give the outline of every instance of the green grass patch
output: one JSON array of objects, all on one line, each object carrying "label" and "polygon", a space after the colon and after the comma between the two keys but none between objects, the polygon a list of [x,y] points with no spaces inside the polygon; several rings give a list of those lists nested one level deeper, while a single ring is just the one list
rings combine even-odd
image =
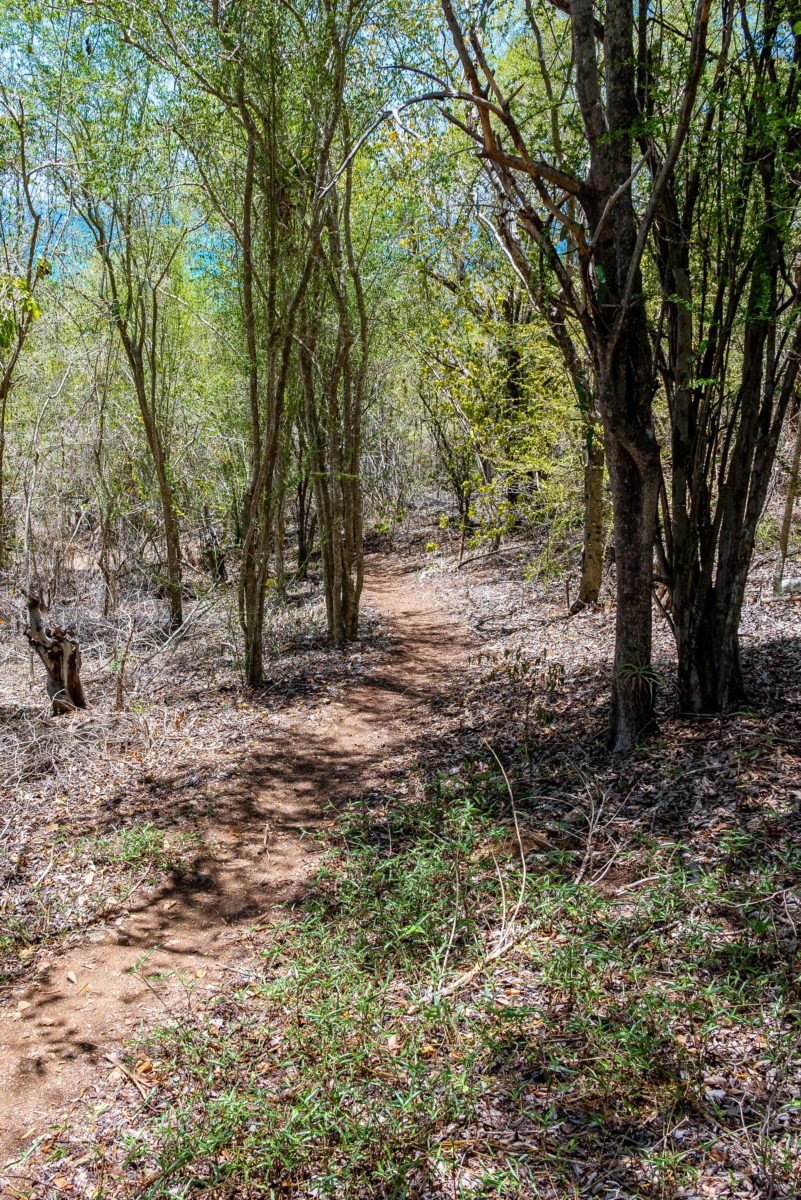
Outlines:
[{"label": "green grass patch", "polygon": [[[128,1168],[138,1173],[143,1196],[396,1197],[430,1196],[579,1196],[578,1180],[607,1170],[622,1196],[687,1196],[722,1149],[755,1179],[780,1178],[796,1161],[797,1097],[785,1090],[799,1010],[794,963],[780,958],[781,928],[770,912],[789,862],[759,855],[743,837],[731,837],[707,870],[686,870],[682,845],[646,839],[626,867],[654,879],[630,891],[604,888],[579,868],[584,854],[574,835],[528,862],[525,877],[504,807],[505,781],[481,764],[467,764],[459,775],[429,781],[414,798],[372,800],[349,809],[312,893],[297,919],[275,928],[260,976],[236,992],[221,994],[193,1020],[167,1028],[147,1044],[159,1079],[141,1135],[128,1143]],[[781,1113],[777,1136],[759,1134]]]},{"label": "green grass patch", "polygon": [[82,847],[91,857],[117,867],[129,870],[137,870],[150,864],[154,870],[179,870],[191,848],[197,844],[197,837],[190,834],[167,831],[151,822],[140,822],[115,830],[109,835],[96,838]]}]

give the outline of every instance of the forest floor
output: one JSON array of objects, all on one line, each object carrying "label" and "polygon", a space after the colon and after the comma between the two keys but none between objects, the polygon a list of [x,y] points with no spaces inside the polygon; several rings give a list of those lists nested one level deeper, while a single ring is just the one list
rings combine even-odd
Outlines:
[{"label": "forest floor", "polygon": [[[315,836],[331,819],[331,808],[357,791],[375,785],[425,739],[433,714],[467,650],[456,626],[424,592],[408,565],[368,563],[365,599],[384,631],[338,664],[315,642],[264,695],[242,698],[225,682],[212,691],[186,691],[155,718],[161,728],[151,747],[134,749],[134,778],[109,781],[89,752],[86,777],[75,763],[56,789],[48,772],[39,791],[18,793],[19,810],[6,812],[3,913],[6,1006],[0,1013],[0,1162],[60,1117],[67,1122],[104,1096],[103,1075],[132,1080],[118,1056],[131,1035],[220,988],[222,971],[247,973],[247,963],[259,952],[259,926],[279,904],[290,907],[320,860]],[[39,724],[56,740],[65,723],[43,718],[36,702],[25,708],[13,706],[7,727]],[[39,748],[34,738],[19,769],[32,788],[44,765],[30,759]],[[97,730],[68,731],[79,747]],[[78,714],[74,723],[95,725],[97,717]],[[84,673],[91,694],[92,668]]]},{"label": "forest floor", "polygon": [[711,722],[674,716],[669,631],[659,625],[660,734],[624,764],[609,759],[603,742],[614,614],[603,605],[569,619],[564,600],[525,580],[525,545],[455,568],[454,547],[420,532],[368,557],[365,634],[346,654],[324,648],[315,594],[306,590],[273,618],[270,684],[260,693],[242,692],[220,609],[197,603],[186,638],[160,643],[150,610],[138,611],[127,665],[123,623],[79,621],[91,709],[66,720],[49,719],[9,621],[4,626],[1,754],[8,769],[0,827],[0,1195],[31,1197],[288,1196],[796,1197],[801,1190],[801,821],[801,602],[773,598],[757,563],[744,620],[745,665],[754,706]]}]

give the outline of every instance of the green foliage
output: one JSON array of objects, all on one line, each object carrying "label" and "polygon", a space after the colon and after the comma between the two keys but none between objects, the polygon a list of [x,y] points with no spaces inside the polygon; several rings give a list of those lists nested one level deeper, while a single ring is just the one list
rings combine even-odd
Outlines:
[{"label": "green foliage", "polygon": [[421,351],[420,393],[433,431],[442,465],[462,516],[474,529],[474,540],[493,539],[517,529],[553,522],[558,513],[574,521],[580,509],[578,486],[581,475],[581,419],[577,411],[574,392],[552,338],[518,287],[501,275],[478,280],[458,298],[429,293],[432,313],[439,314]]},{"label": "green foliage", "polygon": [[20,325],[25,325],[41,316],[41,310],[26,280],[18,277],[0,276],[0,353],[5,354],[11,349],[17,338]]}]

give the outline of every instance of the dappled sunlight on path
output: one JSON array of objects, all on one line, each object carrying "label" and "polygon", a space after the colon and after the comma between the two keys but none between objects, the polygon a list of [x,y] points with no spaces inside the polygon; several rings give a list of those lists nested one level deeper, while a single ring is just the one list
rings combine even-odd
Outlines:
[{"label": "dappled sunlight on path", "polygon": [[278,906],[296,902],[314,870],[318,852],[307,834],[321,829],[330,816],[326,809],[375,784],[394,764],[415,757],[469,647],[469,640],[421,586],[415,570],[376,555],[368,560],[365,599],[388,627],[392,642],[375,667],[337,693],[336,698],[297,699],[264,712],[263,737],[243,744],[229,771],[218,772],[215,779],[197,784],[189,771],[159,779],[158,791],[166,806],[201,787],[207,819],[202,842],[188,869],[176,872],[167,885],[154,890],[144,877],[115,920],[94,929],[78,944],[53,955],[35,983],[18,987],[0,1015],[0,1162],[4,1162],[57,1121],[68,1121],[71,1104],[93,1105],[102,1099],[109,1073],[119,1082],[132,1082],[117,1060],[127,1040],[167,1015],[178,1016],[227,976],[234,979],[258,949],[253,927]]}]

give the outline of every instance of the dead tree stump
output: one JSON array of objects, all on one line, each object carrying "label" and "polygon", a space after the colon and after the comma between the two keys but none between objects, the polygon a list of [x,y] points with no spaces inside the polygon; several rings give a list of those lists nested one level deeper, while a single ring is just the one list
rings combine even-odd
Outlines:
[{"label": "dead tree stump", "polygon": [[79,645],[66,629],[45,627],[45,618],[47,611],[40,596],[30,595],[27,602],[29,621],[25,634],[30,645],[44,665],[47,673],[47,691],[52,703],[53,716],[73,712],[78,708],[86,708],[86,701],[80,677],[81,658]]}]

